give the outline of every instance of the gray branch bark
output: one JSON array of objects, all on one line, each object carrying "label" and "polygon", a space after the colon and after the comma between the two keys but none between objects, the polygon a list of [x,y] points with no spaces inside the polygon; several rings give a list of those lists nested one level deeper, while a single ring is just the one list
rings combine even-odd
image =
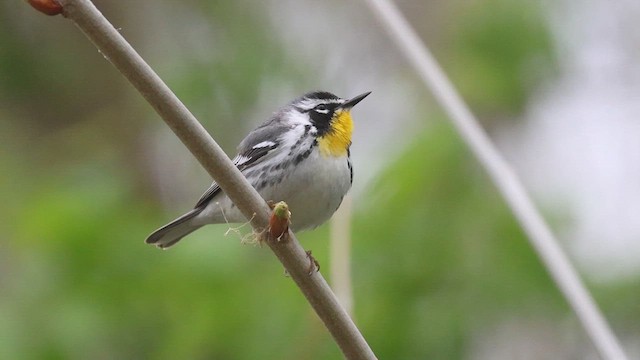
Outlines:
[{"label": "gray branch bark", "polygon": [[[267,228],[270,211],[265,202],[248,182],[219,146],[190,112],[160,78],[89,0],[57,0],[63,7],[63,15],[73,21],[95,45],[103,55],[126,77],[151,105],[217,183],[249,220],[257,232]],[[289,232],[289,241],[279,243],[268,241],[268,245],[281,262],[325,325],[346,357],[350,359],[376,359],[375,355],[349,316],[341,306],[325,280],[319,272],[309,275],[309,259],[293,233]]]}]

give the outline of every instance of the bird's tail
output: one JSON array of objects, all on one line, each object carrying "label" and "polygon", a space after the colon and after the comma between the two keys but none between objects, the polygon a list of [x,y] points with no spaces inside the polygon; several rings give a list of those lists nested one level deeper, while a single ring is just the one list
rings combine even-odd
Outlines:
[{"label": "bird's tail", "polygon": [[146,243],[155,245],[160,248],[164,249],[172,246],[184,237],[194,231],[203,226],[202,224],[195,224],[194,219],[205,207],[198,207],[181,216],[170,223],[165,225],[152,233],[145,241]]}]

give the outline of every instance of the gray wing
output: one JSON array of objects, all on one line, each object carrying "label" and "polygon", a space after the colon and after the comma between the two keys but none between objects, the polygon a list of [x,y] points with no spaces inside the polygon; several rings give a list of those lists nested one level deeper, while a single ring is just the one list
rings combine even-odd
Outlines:
[{"label": "gray wing", "polygon": [[[238,147],[238,155],[232,160],[240,171],[244,172],[260,162],[259,160],[264,159],[267,154],[278,151],[281,143],[281,137],[290,127],[271,121],[262,125],[251,132],[243,139]],[[206,205],[222,190],[214,181],[197,202],[194,208],[198,208]]]}]

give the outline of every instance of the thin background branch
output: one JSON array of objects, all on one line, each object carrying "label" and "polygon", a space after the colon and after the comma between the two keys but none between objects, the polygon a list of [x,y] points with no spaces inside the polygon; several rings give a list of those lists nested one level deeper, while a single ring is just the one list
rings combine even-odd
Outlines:
[{"label": "thin background branch", "polygon": [[579,319],[601,356],[606,359],[627,359],[622,348],[610,327],[573,267],[559,245],[557,240],[535,206],[518,178],[496,148],[466,104],[457,92],[428,49],[392,1],[388,0],[364,0],[396,44],[448,115],[461,136],[488,173],[528,236],[531,244],[538,254],[550,275]]},{"label": "thin background branch", "polygon": [[[30,4],[39,10],[51,15],[57,12],[46,12],[50,4],[52,9],[58,4],[62,5],[62,13],[76,24],[103,54],[136,88],[145,98],[218,184],[238,207],[257,232],[266,229],[270,212],[265,202],[248,182],[218,145],[189,111],[158,76],[96,8],[89,0],[29,0]],[[350,359],[375,359],[373,352],[347,313],[340,305],[337,299],[320,273],[309,274],[310,260],[293,234],[289,232],[290,240],[281,242],[267,241],[268,245],[282,263],[330,332],[345,356]]]},{"label": "thin background branch", "polygon": [[335,293],[342,305],[351,316],[353,316],[353,295],[351,279],[351,246],[352,196],[347,194],[344,199],[342,204],[334,216],[332,217],[330,231],[330,280]]}]

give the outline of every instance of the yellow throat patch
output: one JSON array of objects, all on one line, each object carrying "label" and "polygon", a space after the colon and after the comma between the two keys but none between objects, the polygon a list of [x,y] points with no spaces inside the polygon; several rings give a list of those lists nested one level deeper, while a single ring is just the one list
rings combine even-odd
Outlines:
[{"label": "yellow throat patch", "polygon": [[353,128],[353,122],[349,110],[340,110],[334,114],[330,130],[324,135],[318,138],[319,149],[322,155],[336,157],[345,156],[350,145]]}]

